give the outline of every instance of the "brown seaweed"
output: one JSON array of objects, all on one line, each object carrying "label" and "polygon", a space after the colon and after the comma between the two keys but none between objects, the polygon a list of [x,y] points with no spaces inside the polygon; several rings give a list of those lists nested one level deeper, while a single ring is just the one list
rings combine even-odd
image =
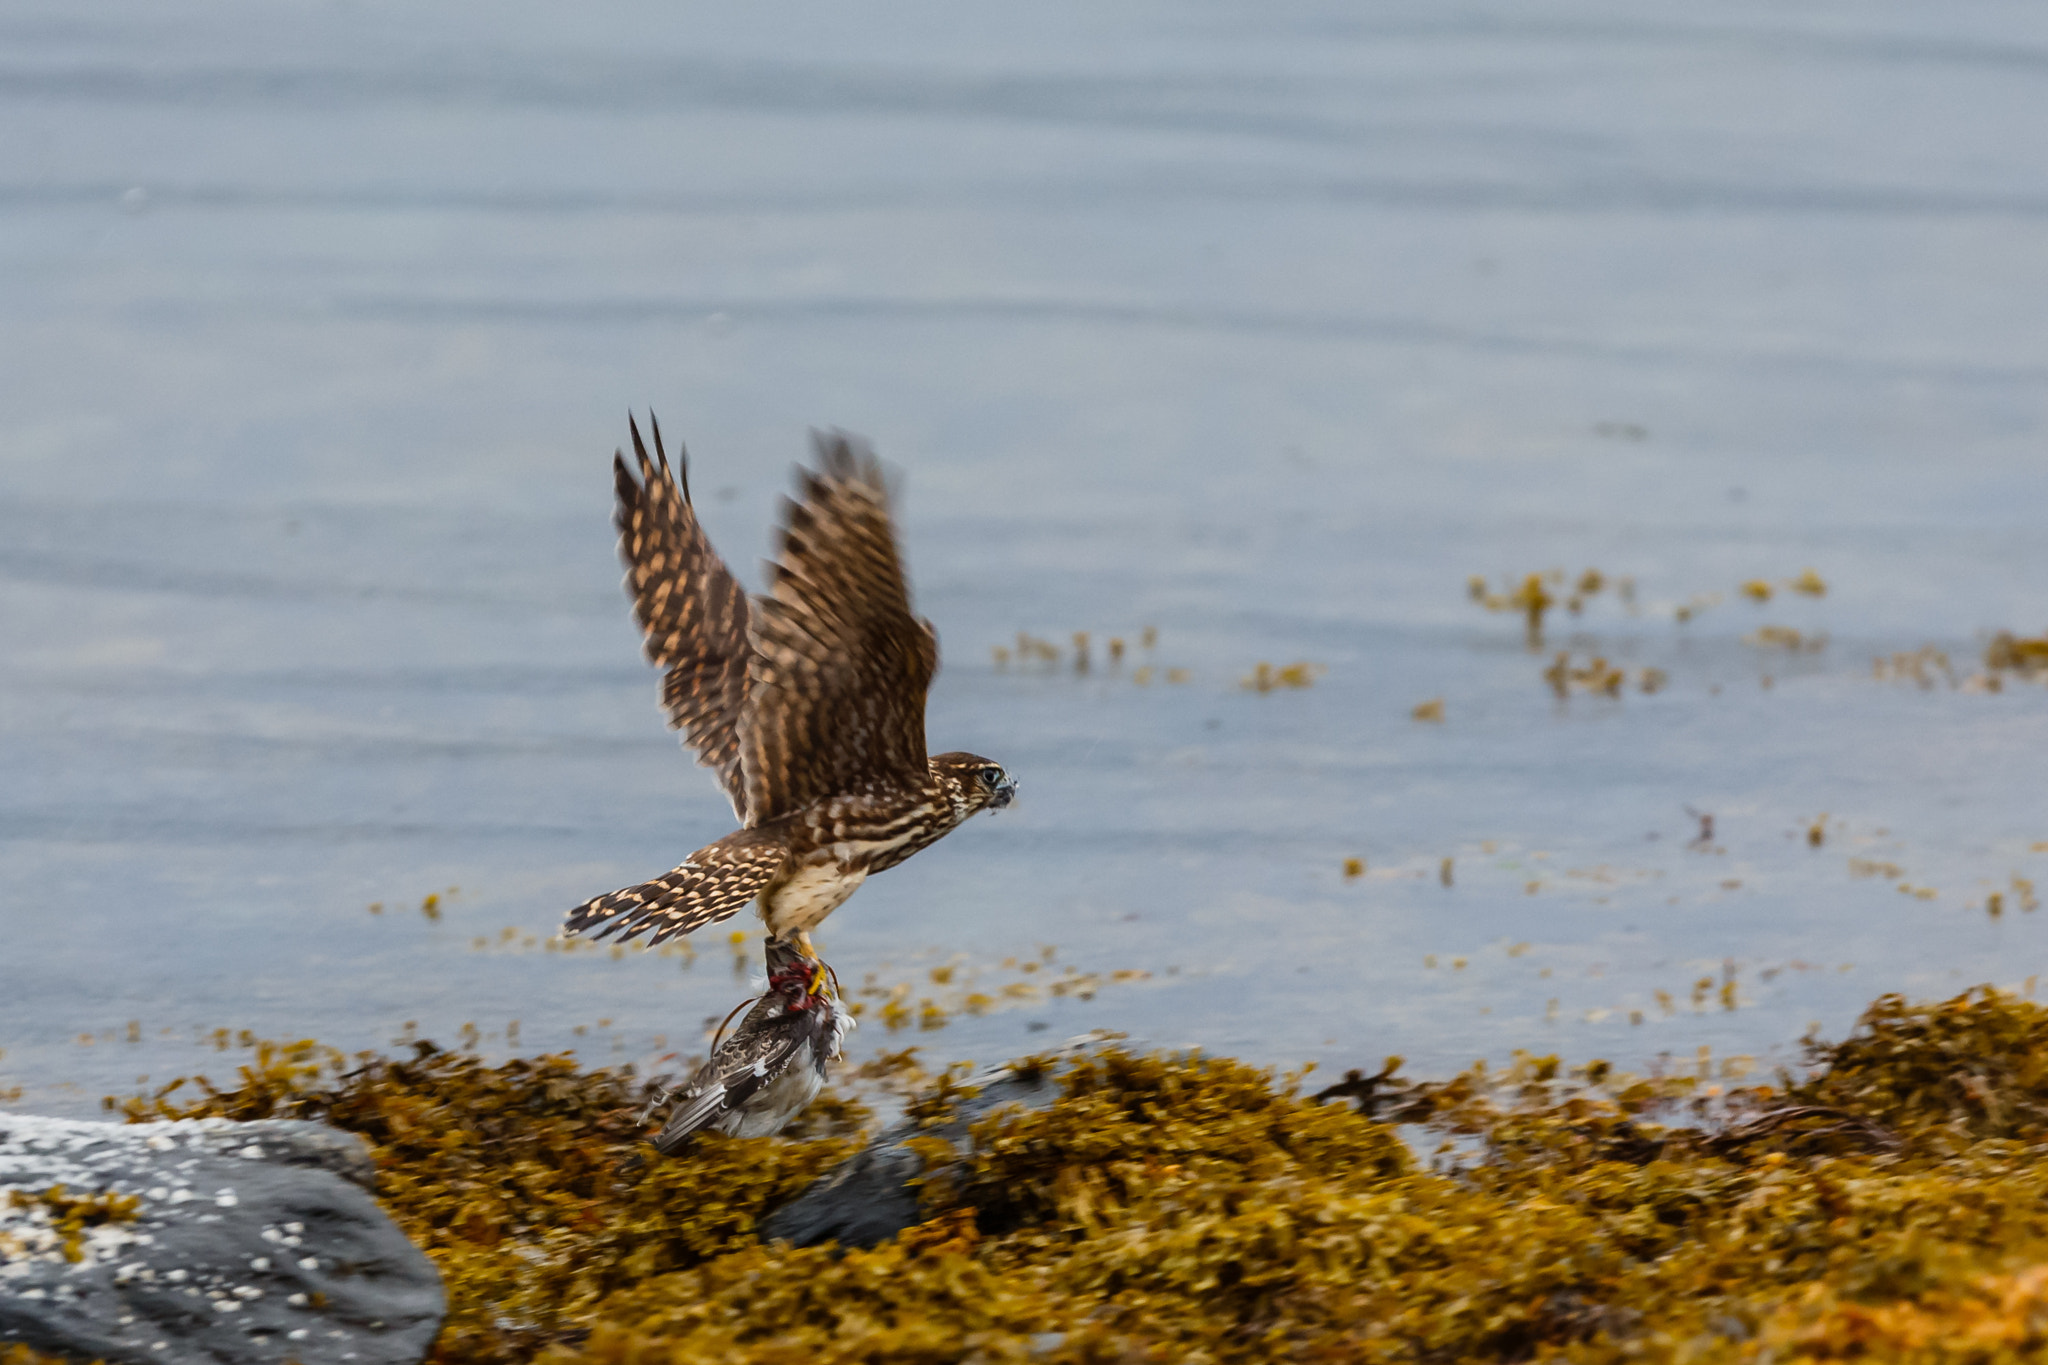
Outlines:
[{"label": "brown seaweed", "polygon": [[[436,1361],[614,1365],[703,1362],[1553,1361],[2022,1361],[2048,1346],[2048,1009],[1983,988],[1935,1005],[1880,998],[1847,1040],[1810,1044],[1805,1074],[1720,1094],[1690,1078],[1643,1079],[1537,1056],[1439,1081],[1402,1080],[1397,1063],[1318,1090],[1224,1058],[1102,1051],[1060,1067],[1061,1098],[1038,1112],[1001,1111],[976,1123],[964,1154],[934,1136],[923,1223],[872,1251],[761,1245],[760,1217],[850,1151],[862,1111],[832,1100],[791,1139],[709,1139],[686,1160],[653,1160],[632,1117],[645,1089],[631,1077],[548,1056],[494,1065],[420,1044],[411,1056],[343,1059],[307,1043],[262,1047],[236,1086],[129,1102],[131,1116],[315,1117],[364,1134],[376,1145],[387,1208],[443,1268],[452,1307]],[[909,1112],[940,1122],[962,1090],[951,1074],[923,1082]]]}]

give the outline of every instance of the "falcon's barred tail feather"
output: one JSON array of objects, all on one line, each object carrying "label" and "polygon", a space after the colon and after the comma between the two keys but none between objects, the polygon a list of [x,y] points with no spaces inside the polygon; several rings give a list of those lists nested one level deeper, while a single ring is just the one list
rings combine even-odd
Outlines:
[{"label": "falcon's barred tail feather", "polygon": [[704,848],[664,876],[587,901],[568,913],[563,933],[604,938],[617,934],[622,943],[650,930],[649,946],[728,918],[750,904],[782,871],[789,855],[784,845],[744,829]]}]

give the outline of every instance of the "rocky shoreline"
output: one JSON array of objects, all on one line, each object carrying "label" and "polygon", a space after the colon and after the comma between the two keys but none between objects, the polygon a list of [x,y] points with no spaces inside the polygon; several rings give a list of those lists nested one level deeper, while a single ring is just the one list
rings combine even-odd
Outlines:
[{"label": "rocky shoreline", "polygon": [[[1105,1045],[911,1086],[902,1122],[869,1140],[861,1106],[829,1094],[789,1137],[708,1140],[682,1161],[653,1157],[634,1118],[645,1087],[634,1077],[545,1056],[498,1065],[419,1044],[412,1056],[340,1058],[309,1043],[262,1047],[237,1084],[128,1104],[132,1128],[0,1119],[0,1163],[36,1153],[45,1165],[1,1164],[19,1229],[40,1228],[30,1272],[0,1276],[0,1335],[70,1359],[347,1360],[639,1365],[643,1362],[1478,1360],[2019,1360],[2048,1349],[2048,1010],[1983,989],[1936,1005],[1879,999],[1845,1043],[1813,1046],[1807,1075],[1732,1090],[1695,1077],[1636,1078],[1524,1056],[1511,1069],[1410,1084],[1391,1068],[1317,1089],[1221,1058],[1137,1054]],[[192,1285],[205,1308],[189,1355],[151,1349],[148,1332],[50,1335],[21,1303],[112,1304],[132,1313],[141,1264],[163,1281],[181,1256],[234,1267],[247,1284]],[[343,1274],[332,1249],[288,1268],[261,1234],[296,1222],[317,1237],[369,1236],[356,1140],[374,1152],[388,1241]],[[290,1333],[318,1293],[321,1311],[365,1329],[344,1351]],[[204,1205],[188,1232],[228,1239],[225,1250],[180,1250],[169,1214]],[[135,1163],[143,1153],[182,1164],[186,1200]],[[307,1196],[318,1185],[327,1220],[288,1216]]]},{"label": "rocky shoreline", "polygon": [[362,1139],[315,1122],[202,1119],[125,1125],[0,1114],[0,1338],[79,1359],[138,1365],[181,1365],[185,1362],[347,1362],[351,1365],[411,1365],[433,1344],[445,1306],[436,1269],[373,1199],[377,1168]]}]

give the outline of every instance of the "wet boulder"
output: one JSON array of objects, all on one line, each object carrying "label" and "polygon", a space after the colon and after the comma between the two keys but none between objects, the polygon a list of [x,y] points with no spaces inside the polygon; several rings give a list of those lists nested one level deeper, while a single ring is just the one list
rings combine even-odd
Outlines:
[{"label": "wet boulder", "polygon": [[372,1198],[375,1168],[362,1139],[312,1122],[197,1120],[129,1125],[0,1114],[0,1340],[78,1359],[133,1365],[283,1365],[411,1365],[425,1354],[439,1328],[445,1305],[437,1272]]},{"label": "wet boulder", "polygon": [[847,1247],[871,1247],[922,1221],[919,1186],[950,1167],[944,1159],[930,1164],[910,1141],[939,1138],[951,1145],[958,1159],[970,1154],[972,1124],[1003,1107],[1042,1108],[1063,1093],[1056,1062],[1124,1035],[1100,1032],[1077,1036],[1029,1066],[1000,1066],[968,1078],[952,1105],[952,1118],[931,1128],[912,1118],[883,1131],[858,1152],[765,1219],[759,1232],[763,1241],[782,1241],[798,1247],[834,1242]]}]

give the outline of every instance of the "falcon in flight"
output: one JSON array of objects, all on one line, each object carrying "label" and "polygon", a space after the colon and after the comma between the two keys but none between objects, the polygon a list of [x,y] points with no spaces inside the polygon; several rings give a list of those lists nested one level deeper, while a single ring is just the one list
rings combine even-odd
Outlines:
[{"label": "falcon in flight", "polygon": [[686,460],[679,448],[677,479],[655,426],[652,460],[632,422],[637,473],[615,454],[616,518],[629,589],[649,660],[666,669],[661,695],[669,724],[719,777],[742,826],[651,881],[594,898],[568,913],[564,933],[662,942],[756,906],[773,937],[796,942],[812,958],[808,934],[872,874],[897,865],[981,810],[1001,809],[1012,801],[1017,785],[998,763],[963,751],[927,756],[923,712],[939,657],[933,626],[912,614],[881,467],[864,442],[840,432],[814,434],[818,469],[800,470],[764,595],[750,599],[709,545],[688,497]]}]

